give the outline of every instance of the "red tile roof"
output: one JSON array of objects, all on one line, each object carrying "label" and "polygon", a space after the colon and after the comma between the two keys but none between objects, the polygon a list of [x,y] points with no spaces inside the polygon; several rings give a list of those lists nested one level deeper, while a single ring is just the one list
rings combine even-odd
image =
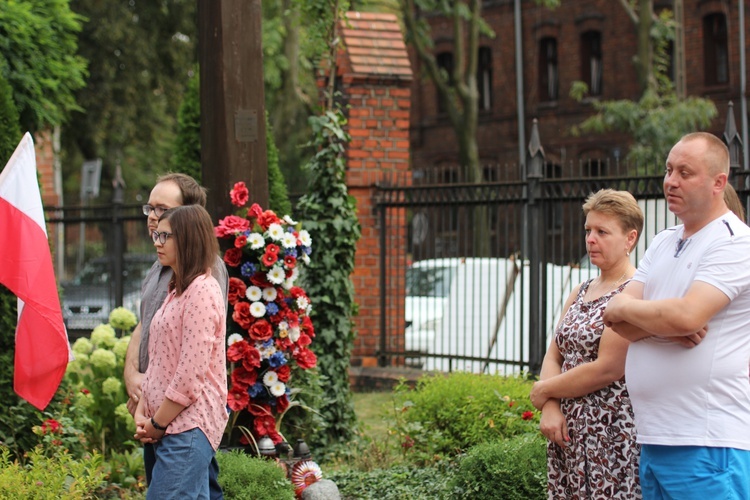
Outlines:
[{"label": "red tile roof", "polygon": [[362,77],[390,77],[400,79],[412,79],[412,72],[401,29],[394,14],[374,13],[347,12],[346,19],[341,22],[341,34],[344,44],[345,53],[341,55],[347,60],[340,67],[340,71]]}]

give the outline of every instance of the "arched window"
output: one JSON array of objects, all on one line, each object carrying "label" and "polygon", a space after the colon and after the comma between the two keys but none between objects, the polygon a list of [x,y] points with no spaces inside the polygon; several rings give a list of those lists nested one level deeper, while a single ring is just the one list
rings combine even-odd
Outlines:
[{"label": "arched window", "polygon": [[478,108],[482,111],[487,111],[491,110],[492,104],[492,52],[490,47],[479,47],[478,52],[477,79],[477,85],[479,96]]},{"label": "arched window", "polygon": [[[450,84],[453,80],[454,58],[452,52],[441,52],[436,55],[436,60],[438,67],[446,73]],[[439,94],[437,97],[437,108],[439,113],[444,113],[447,111],[444,103]]]},{"label": "arched window", "polygon": [[705,81],[706,85],[715,85],[728,84],[729,78],[728,43],[726,18],[724,14],[720,13],[707,14],[703,19],[704,63],[704,67]]},{"label": "arched window", "polygon": [[587,31],[581,35],[581,79],[588,85],[590,95],[597,96],[602,94],[602,60],[601,33],[598,31]]},{"label": "arched window", "polygon": [[557,40],[551,37],[545,37],[540,40],[539,75],[539,92],[540,102],[557,100],[559,87]]}]

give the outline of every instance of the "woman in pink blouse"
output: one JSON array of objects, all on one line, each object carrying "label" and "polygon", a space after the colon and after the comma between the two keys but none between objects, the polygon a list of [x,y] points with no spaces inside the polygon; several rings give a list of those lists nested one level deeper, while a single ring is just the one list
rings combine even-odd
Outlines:
[{"label": "woman in pink blouse", "polygon": [[209,466],[219,445],[228,417],[226,409],[227,387],[225,357],[225,338],[226,318],[225,303],[220,286],[210,271],[219,250],[209,214],[200,205],[186,205],[167,210],[160,218],[157,229],[152,235],[160,263],[173,269],[174,273],[166,299],[152,320],[148,349],[150,362],[142,384],[143,396],[139,401],[135,416],[137,427],[136,438],[145,443],[154,443],[155,464],[146,476],[151,478],[146,499],[209,498]]}]

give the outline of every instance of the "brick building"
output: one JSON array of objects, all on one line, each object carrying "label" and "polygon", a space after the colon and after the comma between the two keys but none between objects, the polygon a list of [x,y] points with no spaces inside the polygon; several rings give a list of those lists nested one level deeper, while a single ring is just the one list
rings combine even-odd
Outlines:
[{"label": "brick building", "polygon": [[[532,121],[536,117],[547,160],[564,170],[580,160],[589,167],[589,175],[601,173],[598,160],[623,158],[627,152],[627,137],[616,134],[574,137],[570,129],[593,113],[592,100],[639,99],[640,92],[633,60],[637,49],[636,28],[619,1],[611,0],[587,0],[563,1],[561,7],[553,10],[540,7],[530,0],[522,0],[521,5],[524,129],[527,143]],[[685,94],[710,98],[717,107],[718,115],[709,130],[720,135],[723,131],[728,101],[733,101],[738,118],[740,110],[740,60],[737,0],[654,0],[654,9],[673,8],[675,3],[682,3],[683,45],[677,39],[674,54],[684,53],[684,71],[672,74],[682,75]],[[480,100],[478,139],[481,162],[486,165],[517,165],[519,157],[519,138],[516,82],[514,0],[485,0],[483,4],[483,18],[496,34],[494,39],[480,38],[478,77]],[[412,86],[411,140],[412,164],[415,171],[456,164],[457,145],[447,115],[440,113],[434,86],[424,77],[418,56],[410,54],[415,77]],[[454,47],[452,21],[437,17],[428,17],[439,64],[450,64]],[[568,95],[573,81],[585,81],[591,90],[590,96],[579,103]]]}]

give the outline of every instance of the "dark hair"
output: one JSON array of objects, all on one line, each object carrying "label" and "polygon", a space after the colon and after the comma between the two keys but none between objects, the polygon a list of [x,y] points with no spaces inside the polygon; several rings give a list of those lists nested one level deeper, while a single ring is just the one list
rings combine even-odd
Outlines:
[{"label": "dark hair", "polygon": [[182,199],[182,205],[199,205],[205,208],[207,199],[206,189],[190,176],[182,173],[168,173],[157,178],[157,184],[164,182],[173,182],[179,187]]},{"label": "dark hair", "polygon": [[184,291],[196,277],[205,274],[214,264],[219,249],[211,218],[206,209],[199,205],[184,205],[166,210],[158,220],[169,220],[176,251],[176,262],[174,269],[173,285],[177,295],[181,295]]}]

